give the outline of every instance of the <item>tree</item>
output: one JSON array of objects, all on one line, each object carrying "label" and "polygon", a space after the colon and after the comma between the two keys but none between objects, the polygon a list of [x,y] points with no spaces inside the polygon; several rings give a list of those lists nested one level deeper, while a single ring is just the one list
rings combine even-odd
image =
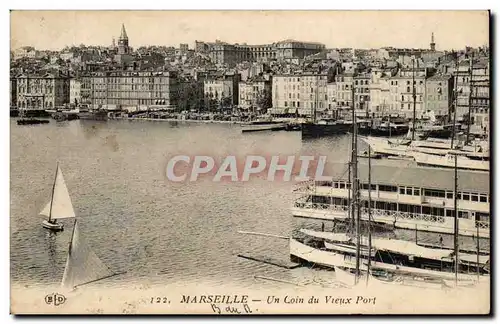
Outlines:
[{"label": "tree", "polygon": [[260,91],[258,95],[256,100],[256,104],[259,109],[265,113],[268,109],[272,107],[272,102],[271,91],[265,89],[262,91]]}]

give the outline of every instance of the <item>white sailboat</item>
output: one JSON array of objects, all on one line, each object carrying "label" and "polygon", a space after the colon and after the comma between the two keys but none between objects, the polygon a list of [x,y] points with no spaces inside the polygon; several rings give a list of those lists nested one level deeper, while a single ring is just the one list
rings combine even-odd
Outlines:
[{"label": "white sailboat", "polygon": [[97,281],[117,275],[110,270],[99,258],[86,243],[79,230],[77,221],[75,220],[71,240],[69,246],[68,254],[65,268],[61,284],[63,288],[72,289],[82,285]]},{"label": "white sailboat", "polygon": [[63,224],[57,222],[58,219],[70,218],[74,218],[75,214],[69,193],[61,170],[58,163],[57,165],[55,177],[50,200],[40,213],[41,215],[49,218],[42,222],[42,227],[55,231],[63,230]]}]

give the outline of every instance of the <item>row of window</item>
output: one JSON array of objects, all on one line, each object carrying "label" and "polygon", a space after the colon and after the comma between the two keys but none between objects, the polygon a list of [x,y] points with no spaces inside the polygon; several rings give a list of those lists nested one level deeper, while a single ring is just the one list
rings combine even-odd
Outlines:
[{"label": "row of window", "polygon": [[[421,188],[407,187],[401,187],[390,185],[379,185],[371,184],[371,190],[375,190],[387,192],[399,192],[399,194],[405,195],[420,196],[422,192],[422,195],[428,197],[435,197],[442,198],[453,199],[453,191],[438,190],[430,189],[423,189],[421,192]],[[486,194],[480,193],[462,192],[458,192],[458,199],[467,201],[478,202],[488,202],[490,197]],[[322,185],[328,186],[332,186],[333,188],[346,189],[350,189],[350,184],[342,181],[337,182],[333,182],[326,181]],[[366,190],[370,189],[368,183],[360,183],[360,188]]]},{"label": "row of window", "polygon": [[[449,217],[454,217],[454,211],[450,209],[446,209],[441,207],[436,207],[408,204],[388,202],[378,201],[372,200],[370,206],[371,208],[381,210],[392,211],[396,211],[414,214],[422,214],[440,217],[446,216]],[[319,196],[309,196],[307,200],[308,202],[341,206],[348,206],[348,199],[344,198]],[[489,221],[489,213],[474,212],[470,211],[458,210],[457,212],[459,218],[469,219],[473,217],[475,220],[482,221]],[[369,204],[368,200],[361,200],[359,205],[363,208],[368,208]]]}]

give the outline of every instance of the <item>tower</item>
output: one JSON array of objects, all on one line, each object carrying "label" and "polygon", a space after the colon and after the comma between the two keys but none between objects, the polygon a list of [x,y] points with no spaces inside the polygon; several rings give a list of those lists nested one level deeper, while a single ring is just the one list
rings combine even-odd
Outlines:
[{"label": "tower", "polygon": [[435,46],[436,44],[434,40],[434,33],[432,33],[431,36],[430,50],[433,51],[435,51]]},{"label": "tower", "polygon": [[128,54],[129,52],[129,46],[128,37],[125,28],[124,24],[122,24],[121,33],[118,42],[118,54],[122,55],[123,54]]}]

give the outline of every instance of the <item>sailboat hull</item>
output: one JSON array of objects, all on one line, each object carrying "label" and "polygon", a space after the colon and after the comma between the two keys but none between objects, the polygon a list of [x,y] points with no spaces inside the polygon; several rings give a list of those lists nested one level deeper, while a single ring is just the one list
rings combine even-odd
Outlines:
[{"label": "sailboat hull", "polygon": [[52,223],[46,220],[45,219],[42,223],[42,226],[47,229],[55,231],[62,231],[63,229],[63,224],[59,223]]}]

